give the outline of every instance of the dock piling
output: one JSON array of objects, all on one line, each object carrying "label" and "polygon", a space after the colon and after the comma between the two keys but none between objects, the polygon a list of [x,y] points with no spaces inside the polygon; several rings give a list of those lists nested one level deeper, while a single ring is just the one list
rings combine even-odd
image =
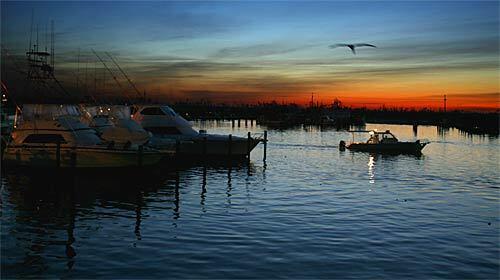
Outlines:
[{"label": "dock piling", "polygon": [[138,165],[139,167],[142,166],[143,162],[143,149],[144,149],[143,145],[140,145],[138,148]]},{"label": "dock piling", "polygon": [[251,132],[248,132],[247,139],[247,157],[249,161],[250,159],[250,155],[251,139],[252,141],[251,136]]},{"label": "dock piling", "polygon": [[60,167],[60,162],[61,164],[60,160],[61,156],[60,152],[61,150],[61,143],[58,141],[56,145],[56,167]]},{"label": "dock piling", "polygon": [[228,157],[231,157],[232,155],[232,134],[229,134],[228,141]]},{"label": "dock piling", "polygon": [[205,160],[207,153],[207,137],[203,137],[203,154]]},{"label": "dock piling", "polygon": [[76,167],[77,165],[77,157],[76,146],[74,146],[72,147],[71,156],[71,167]]},{"label": "dock piling", "polygon": [[263,156],[263,160],[265,163],[267,156],[267,131],[264,131],[264,147]]}]

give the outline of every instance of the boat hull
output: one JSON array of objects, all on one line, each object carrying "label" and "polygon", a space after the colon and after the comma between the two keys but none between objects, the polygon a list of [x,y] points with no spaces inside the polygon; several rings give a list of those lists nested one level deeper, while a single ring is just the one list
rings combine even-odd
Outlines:
[{"label": "boat hull", "polygon": [[413,142],[400,142],[396,143],[382,143],[378,144],[358,143],[353,143],[345,147],[350,150],[357,151],[373,152],[388,153],[421,153],[422,149],[426,146],[427,143]]},{"label": "boat hull", "polygon": [[177,158],[199,158],[203,157],[220,158],[230,157],[237,158],[242,158],[247,156],[262,140],[251,138],[250,142],[247,138],[236,138],[231,141],[219,139],[202,139],[202,138],[190,140],[186,140],[168,141],[164,143],[160,141],[156,141],[156,143],[153,147],[160,150],[168,150],[175,149]]},{"label": "boat hull", "polygon": [[160,152],[161,151],[145,150],[141,151],[137,150],[122,150],[101,148],[81,147],[76,148],[68,147],[60,147],[59,153],[56,146],[8,146],[4,151],[3,158],[3,162],[7,165],[34,167],[59,167],[64,168],[68,167],[81,168],[127,167],[148,166],[158,164],[163,158],[173,156],[173,152],[166,151]]}]

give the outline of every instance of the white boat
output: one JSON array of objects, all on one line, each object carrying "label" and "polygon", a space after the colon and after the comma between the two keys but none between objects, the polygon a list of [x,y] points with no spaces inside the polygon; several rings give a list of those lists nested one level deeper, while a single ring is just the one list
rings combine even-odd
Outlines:
[{"label": "white boat", "polygon": [[170,149],[175,145],[177,155],[182,158],[191,157],[200,157],[204,156],[211,157],[231,157],[240,158],[249,155],[258,143],[264,140],[259,137],[241,137],[226,135],[207,134],[205,130],[196,131],[188,121],[178,114],[171,108],[165,105],[141,105],[136,108],[132,118],[136,121],[146,130],[152,133],[153,136],[148,145],[158,149]]},{"label": "white boat", "polygon": [[[418,140],[414,142],[409,142],[399,141],[395,135],[388,130],[381,132],[374,130],[355,130],[349,132],[353,133],[353,140],[350,144],[346,145],[345,141],[341,141],[339,146],[341,150],[345,148],[350,150],[357,151],[380,153],[393,153],[397,154],[401,153],[420,154],[422,150],[429,142],[428,140]],[[369,133],[370,137],[366,142],[354,142],[354,133]]]},{"label": "white boat", "polygon": [[8,165],[16,165],[34,167],[68,167],[87,168],[144,166],[156,164],[165,156],[172,156],[175,151],[169,150],[160,151],[142,146],[135,147],[131,146],[119,148],[104,142],[98,136],[95,130],[80,121],[81,116],[77,106],[71,105],[28,104],[23,106],[22,117],[15,127],[10,141],[5,148],[2,161]]}]

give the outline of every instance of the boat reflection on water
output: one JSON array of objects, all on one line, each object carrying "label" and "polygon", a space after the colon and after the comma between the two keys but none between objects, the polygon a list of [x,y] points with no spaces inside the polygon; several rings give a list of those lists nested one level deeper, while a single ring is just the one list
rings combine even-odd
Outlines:
[{"label": "boat reflection on water", "polygon": [[[130,221],[130,229],[135,237],[134,248],[143,237],[141,233],[150,213],[144,213],[146,209],[151,209],[150,200],[162,199],[161,208],[163,214],[170,209],[171,214],[170,219],[166,219],[166,224],[177,228],[177,221],[181,219],[182,205],[181,200],[184,193],[199,193],[199,207],[205,213],[205,200],[210,192],[216,191],[207,186],[207,176],[222,172],[227,174],[227,187],[222,190],[230,199],[232,174],[237,173],[239,177],[255,174],[256,168],[252,163],[239,161],[207,165],[192,165],[181,168],[150,171],[140,169],[135,172],[124,172],[122,168],[114,172],[108,170],[105,172],[93,170],[69,172],[54,172],[48,175],[47,170],[37,171],[22,169],[9,169],[2,172],[2,189],[10,194],[3,204],[14,213],[8,213],[16,222],[3,221],[13,227],[3,227],[2,244],[10,244],[18,249],[18,254],[11,254],[8,260],[2,262],[3,277],[14,278],[26,276],[47,275],[46,266],[54,257],[65,262],[68,272],[72,270],[80,252],[88,236],[78,238],[81,233],[90,230],[93,234],[102,235],[106,228],[114,228],[113,224]],[[201,182],[201,187],[192,181]],[[193,178],[193,174],[199,174],[198,178]]]},{"label": "boat reflection on water", "polygon": [[369,183],[371,184],[375,183],[375,157],[377,156],[372,154],[369,156],[368,167]]},{"label": "boat reflection on water", "polygon": [[367,152],[368,157],[367,161],[368,173],[368,184],[375,184],[376,180],[376,172],[377,166],[382,163],[378,161],[383,161],[386,163],[390,163],[394,162],[403,158],[410,160],[420,160],[424,158],[424,155],[421,153],[372,153],[374,152],[369,153]]}]

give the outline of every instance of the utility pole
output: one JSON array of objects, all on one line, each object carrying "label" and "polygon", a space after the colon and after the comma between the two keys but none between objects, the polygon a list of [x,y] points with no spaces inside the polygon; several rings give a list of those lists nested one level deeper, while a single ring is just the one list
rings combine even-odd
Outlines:
[{"label": "utility pole", "polygon": [[446,105],[446,100],[447,102],[446,94],[444,94],[444,113],[446,113],[446,108],[447,110]]}]

